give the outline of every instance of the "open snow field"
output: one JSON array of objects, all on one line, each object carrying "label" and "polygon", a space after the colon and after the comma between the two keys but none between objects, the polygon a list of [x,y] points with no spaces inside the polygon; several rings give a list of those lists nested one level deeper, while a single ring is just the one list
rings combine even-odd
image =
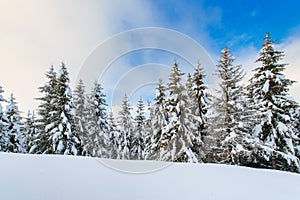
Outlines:
[{"label": "open snow field", "polygon": [[[118,200],[122,199],[135,200],[156,199],[154,200],[181,199],[187,200],[190,199],[206,200],[211,199],[234,200],[232,199],[255,200],[259,199],[284,200],[300,199],[300,175],[291,173],[271,170],[254,169],[234,166],[228,166],[217,164],[190,164],[178,163],[174,164],[162,163],[158,163],[150,161],[124,161],[104,160],[100,161],[93,158],[52,155],[29,155],[0,153],[0,200],[64,200],[101,199],[106,200],[113,199]],[[161,166],[162,169],[147,173],[127,173],[107,167],[112,166],[121,170],[130,171],[151,171],[157,166]]]}]

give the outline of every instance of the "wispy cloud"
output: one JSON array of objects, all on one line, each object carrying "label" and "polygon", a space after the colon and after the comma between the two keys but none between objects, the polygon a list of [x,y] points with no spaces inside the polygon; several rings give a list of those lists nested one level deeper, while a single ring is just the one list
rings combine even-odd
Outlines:
[{"label": "wispy cloud", "polygon": [[89,53],[100,43],[112,34],[117,33],[126,29],[147,25],[151,26],[155,23],[152,16],[155,11],[147,1],[132,0],[124,2],[120,0],[108,1],[87,1],[69,0],[61,1],[57,0],[45,1],[34,0],[28,1],[0,1],[0,24],[1,28],[0,35],[0,52],[1,56],[0,71],[1,84],[6,92],[7,97],[9,92],[14,92],[17,99],[20,104],[21,109],[34,109],[38,102],[32,99],[40,95],[36,89],[45,82],[44,74],[48,69],[51,64],[58,65],[60,61],[65,61],[69,67],[72,80],[74,81],[79,71],[81,65]]},{"label": "wispy cloud", "polygon": [[[237,63],[241,63],[248,72],[256,66],[254,62],[258,55],[258,48],[248,42],[253,37],[246,34],[240,34],[227,41],[220,41],[213,38],[211,31],[217,27],[220,31],[224,25],[223,10],[219,7],[205,6],[202,1],[194,1],[187,3],[183,1],[163,1],[157,2],[134,0],[123,1],[119,0],[108,1],[52,0],[47,1],[33,0],[28,1],[17,0],[13,1],[0,1],[0,53],[1,57],[0,70],[0,85],[5,89],[6,93],[14,92],[22,110],[36,108],[38,102],[32,99],[39,96],[37,88],[45,82],[44,74],[51,64],[58,65],[63,60],[69,67],[74,87],[76,78],[82,65],[88,56],[99,44],[112,35],[128,29],[153,26],[158,26],[177,30],[190,36],[203,46],[212,59],[214,63],[219,59],[220,46],[231,46]],[[287,77],[300,81],[300,76],[297,69],[300,62],[296,54],[300,46],[300,37],[295,35],[288,38],[286,43],[278,45],[287,53],[284,61],[291,64],[287,67]],[[193,65],[199,60],[203,65],[209,85],[213,88],[218,78],[212,75],[215,70],[215,66],[206,66],[202,57],[195,52],[190,52],[190,59]],[[171,67],[176,54],[169,58],[145,53],[138,64],[157,63]],[[113,70],[109,71],[110,75],[118,80],[132,68],[132,60],[120,59]],[[173,46],[178,49],[178,55],[185,55],[181,52],[188,50],[174,38],[170,38],[173,42]],[[298,82],[291,91],[296,100],[300,100],[300,87]],[[135,81],[125,79],[126,83],[119,83],[123,86],[128,85],[124,90],[134,90]],[[113,79],[106,81],[107,91],[112,91],[118,83]],[[184,60],[179,60],[183,71],[191,72],[192,68]],[[116,43],[112,48],[118,48],[123,45],[127,45],[131,42],[143,42],[143,37],[138,40],[128,40],[128,43]],[[161,75],[159,70],[152,72],[145,70],[148,74],[152,73],[158,76],[166,76],[165,70]],[[138,77],[142,76],[141,72],[134,71],[134,76]],[[168,40],[162,40],[158,42],[167,44]],[[259,11],[250,13],[255,16]],[[103,52],[109,54],[109,48]],[[154,44],[158,41],[147,41]],[[245,80],[252,74],[249,72]],[[234,49],[238,45],[238,50]]]}]

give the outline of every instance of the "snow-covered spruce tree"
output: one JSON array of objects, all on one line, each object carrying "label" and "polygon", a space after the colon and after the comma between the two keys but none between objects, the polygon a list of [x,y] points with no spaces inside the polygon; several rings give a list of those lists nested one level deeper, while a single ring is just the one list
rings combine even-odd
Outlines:
[{"label": "snow-covered spruce tree", "polygon": [[8,130],[7,118],[3,110],[2,103],[2,102],[6,102],[2,94],[4,92],[1,86],[0,87],[0,152],[6,150],[6,147],[8,143],[7,128]]},{"label": "snow-covered spruce tree", "polygon": [[81,142],[78,136],[74,121],[74,117],[75,113],[72,96],[71,90],[69,86],[69,75],[66,67],[63,62],[60,67],[59,72],[57,75],[57,83],[55,89],[54,87],[56,96],[50,102],[55,106],[54,111],[55,119],[46,126],[46,131],[49,131],[50,135],[49,139],[52,144],[52,151],[54,154],[75,155],[81,155]]},{"label": "snow-covered spruce tree", "polygon": [[38,134],[39,134],[39,130],[37,126],[35,114],[36,113],[28,111],[27,115],[24,119],[22,131],[23,145],[24,148],[26,153],[32,153],[35,148],[36,148],[35,139]]},{"label": "snow-covered spruce tree", "polygon": [[140,98],[137,105],[137,114],[135,118],[134,119],[135,124],[134,129],[134,133],[132,141],[131,159],[137,160],[141,160],[144,159],[145,143],[145,134],[146,136],[145,129],[145,119],[146,121],[144,110],[145,106],[143,102],[141,96]]},{"label": "snow-covered spruce tree", "polygon": [[192,139],[193,138],[192,133],[189,128],[189,121],[187,117],[189,111],[187,99],[186,89],[181,81],[184,74],[180,71],[176,62],[175,63],[170,74],[168,86],[169,92],[170,93],[168,98],[166,107],[168,115],[168,124],[163,127],[161,144],[163,145],[162,158],[163,160],[179,162],[198,162],[197,155],[193,150],[193,146]]},{"label": "snow-covered spruce tree", "polygon": [[292,126],[293,114],[298,105],[288,94],[289,88],[295,81],[285,78],[283,72],[285,69],[287,64],[280,63],[284,55],[282,51],[278,51],[274,49],[274,41],[270,39],[270,35],[268,32],[264,40],[265,42],[262,46],[259,58],[255,61],[261,64],[254,70],[254,74],[250,81],[248,88],[252,88],[254,108],[255,107],[259,115],[257,118],[257,122],[254,128],[254,135],[258,136],[265,145],[266,146],[258,148],[254,153],[256,159],[254,162],[260,167],[274,168],[282,170],[293,171],[299,171],[299,159],[296,158],[293,142],[293,128]]},{"label": "snow-covered spruce tree", "polygon": [[205,74],[199,63],[198,63],[196,68],[192,77],[188,74],[187,87],[189,98],[189,104],[190,114],[189,118],[190,122],[190,128],[193,133],[192,135],[193,147],[193,151],[197,153],[199,162],[205,158],[204,151],[204,146],[203,139],[205,135],[206,137],[208,127],[207,122],[207,116],[208,108],[211,104],[211,100],[210,96],[208,92],[208,87],[204,83]]},{"label": "snow-covered spruce tree", "polygon": [[[32,151],[30,152],[39,154],[46,153],[53,153],[52,148],[51,141],[49,140],[51,133],[52,128],[54,128],[54,123],[58,118],[57,113],[56,106],[53,101],[57,98],[57,93],[56,89],[57,85],[57,80],[56,73],[53,66],[51,66],[49,70],[46,74],[46,77],[48,80],[43,86],[39,87],[39,92],[43,94],[43,97],[38,98],[36,99],[42,102],[38,105],[38,114],[39,116],[37,120],[38,129],[40,130],[38,134],[35,136],[34,141],[35,145],[33,146],[36,147],[30,150]],[[49,126],[52,125],[52,127]]]},{"label": "snow-covered spruce tree", "polygon": [[83,81],[80,79],[73,93],[73,98],[75,109],[75,121],[76,129],[80,138],[82,141],[82,146],[83,144],[82,151],[82,155],[86,156],[90,156],[89,149],[90,142],[88,137],[87,118],[88,113],[87,108],[87,103],[85,91],[85,87]]},{"label": "snow-covered spruce tree", "polygon": [[105,157],[103,158],[109,157],[108,155],[110,150],[108,148],[108,127],[106,107],[107,106],[105,97],[106,97],[100,84],[95,80],[91,93],[88,98],[88,104],[87,111],[88,109],[87,121],[88,137],[89,141],[87,145],[88,149],[92,156],[99,157]]},{"label": "snow-covered spruce tree", "polygon": [[13,94],[12,93],[10,97],[8,100],[8,104],[6,107],[7,125],[8,123],[7,134],[8,139],[7,141],[8,143],[5,150],[7,152],[21,153],[25,153],[25,149],[23,147],[23,140],[21,136],[21,130],[20,132],[21,124],[21,119],[19,110]]},{"label": "snow-covered spruce tree", "polygon": [[121,159],[131,159],[132,143],[132,139],[134,134],[133,130],[134,126],[133,125],[133,121],[131,113],[132,108],[130,105],[129,100],[126,94],[125,95],[123,99],[121,107],[121,111],[119,112],[119,116],[118,123],[120,134],[119,153],[118,158]]},{"label": "snow-covered spruce tree", "polygon": [[146,154],[146,159],[157,160],[161,160],[161,153],[162,143],[161,145],[162,137],[162,133],[163,127],[167,125],[168,123],[168,117],[166,109],[166,88],[164,84],[163,83],[162,79],[159,79],[158,86],[157,84],[155,95],[154,104],[152,108],[150,117],[151,121],[151,127],[149,130],[150,134],[148,135],[151,136],[149,141],[147,141],[151,144],[147,147]]},{"label": "snow-covered spruce tree", "polygon": [[114,116],[112,111],[111,109],[108,115],[108,127],[109,145],[109,158],[117,159],[119,152],[119,131],[118,131]]},{"label": "snow-covered spruce tree", "polygon": [[234,164],[239,164],[239,155],[241,151],[245,152],[246,141],[250,131],[247,125],[248,113],[246,106],[247,105],[246,96],[244,92],[244,87],[239,83],[245,75],[240,65],[234,65],[233,63],[235,59],[228,48],[224,48],[221,53],[221,57],[218,63],[217,75],[220,77],[221,81],[219,90],[217,90],[218,96],[214,98],[213,107],[214,111],[210,120],[212,137],[216,140],[215,144],[215,148],[211,149],[212,156],[215,162]]}]

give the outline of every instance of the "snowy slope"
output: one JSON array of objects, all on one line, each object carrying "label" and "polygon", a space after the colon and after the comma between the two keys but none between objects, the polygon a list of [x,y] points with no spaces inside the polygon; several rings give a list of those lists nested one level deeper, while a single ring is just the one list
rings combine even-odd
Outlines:
[{"label": "snowy slope", "polygon": [[[26,200],[38,200],[42,199],[61,200],[66,199],[70,200],[95,199],[114,199],[118,200],[123,199],[138,200],[153,199],[157,200],[164,199],[186,199],[220,199],[224,200],[243,199],[270,199],[274,200],[278,199],[299,199],[300,175],[290,173],[268,170],[259,170],[241,167],[207,164],[171,164],[161,163],[164,168],[155,172],[138,174],[124,173],[110,168],[95,159],[91,158],[65,156],[43,155],[27,155],[0,153],[0,200],[13,200],[17,199]],[[146,169],[148,166],[150,171],[156,163],[149,161],[108,161],[110,166],[114,165],[126,170],[135,166],[140,169]]]}]

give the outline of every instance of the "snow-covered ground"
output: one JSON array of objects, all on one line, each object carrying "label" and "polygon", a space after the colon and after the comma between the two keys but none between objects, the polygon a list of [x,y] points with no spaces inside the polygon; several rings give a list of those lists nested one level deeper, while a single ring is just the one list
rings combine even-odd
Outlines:
[{"label": "snow-covered ground", "polygon": [[[62,200],[66,199],[70,200],[95,199],[99,200],[120,199],[138,200],[153,199],[158,200],[177,199],[184,200],[195,199],[202,200],[214,199],[231,200],[236,199],[251,200],[255,199],[290,200],[300,198],[299,188],[300,182],[300,175],[291,173],[269,170],[262,170],[231,166],[208,164],[190,164],[178,163],[174,164],[158,163],[150,161],[122,161],[104,160],[100,161],[92,158],[51,155],[28,155],[0,153],[0,200],[45,200],[49,199],[54,200]],[[112,169],[107,166],[112,166],[121,170],[138,171],[142,169],[149,171],[160,165],[163,169],[148,173],[141,173],[135,174],[122,172]],[[137,169],[133,169],[135,165]]]}]

